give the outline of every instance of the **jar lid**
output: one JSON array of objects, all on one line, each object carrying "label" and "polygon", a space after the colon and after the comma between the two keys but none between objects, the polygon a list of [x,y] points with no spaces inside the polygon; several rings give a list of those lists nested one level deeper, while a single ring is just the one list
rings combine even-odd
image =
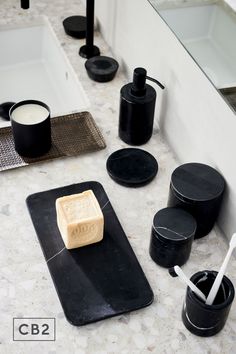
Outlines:
[{"label": "jar lid", "polygon": [[177,208],[169,207],[162,209],[155,214],[153,221],[153,230],[154,242],[155,238],[160,240],[166,243],[177,243],[177,244],[189,242],[191,238],[193,239],[196,231],[197,225],[196,221],[193,216],[184,210]]},{"label": "jar lid", "polygon": [[180,166],[173,171],[171,178],[171,185],[174,191],[178,196],[186,201],[208,201],[216,199],[222,195],[224,191],[225,185],[224,179],[220,173],[213,168],[207,165],[199,163],[188,163]]}]

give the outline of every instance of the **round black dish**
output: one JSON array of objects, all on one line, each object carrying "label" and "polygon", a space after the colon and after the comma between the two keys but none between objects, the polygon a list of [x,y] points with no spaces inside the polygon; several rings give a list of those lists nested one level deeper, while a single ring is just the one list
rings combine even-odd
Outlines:
[{"label": "round black dish", "polygon": [[64,18],[63,24],[66,34],[72,37],[79,39],[84,39],[86,36],[86,17],[84,16],[71,16],[65,19]]},{"label": "round black dish", "polygon": [[180,266],[186,263],[190,255],[192,244],[197,226],[196,222],[192,215],[181,209],[175,208],[164,208],[156,213],[153,220],[149,252],[154,262],[161,266],[168,268],[178,265]]},{"label": "round black dish", "polygon": [[11,107],[16,103],[12,102],[5,102],[0,105],[0,117],[1,117],[6,120],[10,120],[9,112]]},{"label": "round black dish", "polygon": [[178,207],[182,208],[193,215],[197,222],[197,229],[195,238],[199,238],[208,234],[211,230],[218,216],[222,201],[225,188],[225,181],[221,174],[213,168],[207,165],[199,163],[188,163],[180,166],[174,170],[171,177],[168,206],[173,207]]},{"label": "round black dish", "polygon": [[158,171],[158,164],[155,158],[149,153],[143,150],[135,148],[124,148],[116,151],[110,155],[107,161],[106,167],[109,174],[112,179],[119,184],[129,187],[140,187],[145,185],[152,181],[156,175]]},{"label": "round black dish", "polygon": [[106,82],[110,81],[114,78],[119,66],[118,62],[114,59],[110,57],[104,56],[96,56],[89,59],[85,62],[85,67],[87,71],[89,77],[93,80],[99,82]]}]

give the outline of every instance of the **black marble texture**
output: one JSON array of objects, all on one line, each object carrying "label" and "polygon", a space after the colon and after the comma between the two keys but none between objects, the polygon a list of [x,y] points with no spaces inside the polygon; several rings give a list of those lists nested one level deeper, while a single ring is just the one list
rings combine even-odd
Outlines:
[{"label": "black marble texture", "polygon": [[140,187],[145,185],[151,182],[155,177],[158,171],[158,164],[155,158],[151,154],[144,150],[136,148],[124,148],[126,149],[121,149],[114,152],[110,155],[107,161],[106,167],[110,177],[118,183],[127,187]]},{"label": "black marble texture", "polygon": [[[62,306],[67,319],[72,325],[80,326],[147,306],[153,302],[153,293],[124,232],[105,192],[101,184],[97,182],[84,182],[30,195],[27,199],[27,204],[40,244]],[[57,226],[55,202],[58,197],[82,192],[89,189],[93,190],[102,210],[104,217],[104,237],[102,241],[91,245],[71,250],[66,249]]]},{"label": "black marble texture", "polygon": [[195,233],[196,232],[197,224],[194,218],[184,210],[176,208],[165,208],[160,210],[155,214],[152,227],[149,251],[150,255],[154,262],[163,267],[169,268],[177,265],[181,266],[186,263],[189,258]]},{"label": "black marble texture", "polygon": [[93,80],[99,82],[108,82],[114,79],[115,76],[119,66],[118,62],[114,59],[110,57],[104,56],[94,56],[86,61],[85,63],[85,67],[87,71],[89,77]]},{"label": "black marble texture", "polygon": [[197,220],[197,229],[195,234],[195,238],[199,238],[208,234],[212,229],[218,217],[222,203],[225,187],[225,181],[222,175],[218,171],[207,165],[200,163],[186,163],[176,168],[173,172],[171,178],[168,202],[168,206],[182,208],[191,214]]}]

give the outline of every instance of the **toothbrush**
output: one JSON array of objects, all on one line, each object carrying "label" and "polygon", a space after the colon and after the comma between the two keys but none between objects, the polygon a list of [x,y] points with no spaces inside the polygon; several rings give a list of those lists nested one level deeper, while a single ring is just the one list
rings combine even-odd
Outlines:
[{"label": "toothbrush", "polygon": [[225,272],[232,253],[234,249],[236,246],[236,233],[234,233],[231,238],[228,251],[221,267],[217,275],[210,291],[207,297],[206,302],[207,305],[212,305],[214,301],[219,289]]},{"label": "toothbrush", "polygon": [[169,273],[172,277],[176,277],[179,276],[183,282],[185,282],[195,294],[199,296],[204,302],[206,301],[206,297],[202,292],[201,290],[197,288],[197,287],[184,273],[181,268],[177,265],[172,268],[169,269]]}]

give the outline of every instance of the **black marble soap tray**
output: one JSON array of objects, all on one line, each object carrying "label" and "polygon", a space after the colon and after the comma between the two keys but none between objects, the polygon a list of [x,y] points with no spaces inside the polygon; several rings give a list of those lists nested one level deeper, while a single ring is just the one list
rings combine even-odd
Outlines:
[{"label": "black marble soap tray", "polygon": [[93,118],[89,112],[80,112],[76,113],[57,117],[51,119],[52,135],[52,146],[48,153],[36,158],[26,158],[19,155],[15,150],[11,127],[0,128],[0,171],[30,165],[39,162],[67,156],[76,156],[88,152],[104,149],[106,145],[103,137]]},{"label": "black marble soap tray", "polygon": [[[73,325],[80,326],[114,316],[145,307],[151,304],[153,300],[153,293],[147,280],[105,192],[101,184],[97,182],[84,182],[30,195],[27,199],[27,205],[45,258],[67,320]],[[93,190],[102,210],[104,217],[104,237],[102,241],[88,246],[70,250],[66,249],[57,226],[55,204],[57,198],[63,196],[82,192],[89,189]]]}]

